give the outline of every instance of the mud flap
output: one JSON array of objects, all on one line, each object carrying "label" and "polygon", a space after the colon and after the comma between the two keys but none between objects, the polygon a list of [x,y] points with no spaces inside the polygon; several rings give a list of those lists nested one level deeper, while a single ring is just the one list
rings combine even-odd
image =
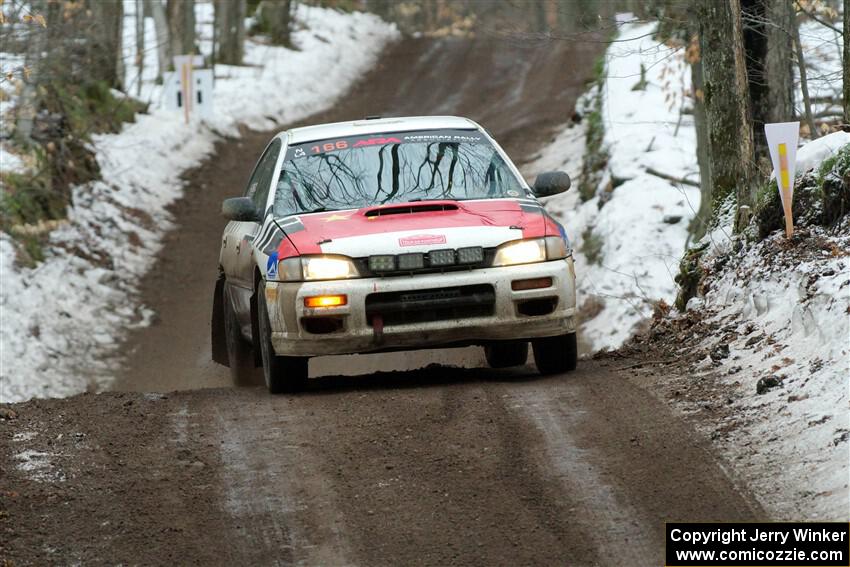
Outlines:
[{"label": "mud flap", "polygon": [[254,366],[258,368],[262,367],[262,357],[260,341],[261,339],[259,329],[258,306],[257,293],[260,293],[260,289],[255,287],[255,293],[251,296],[250,301],[251,327],[252,347],[254,362]]},{"label": "mud flap", "polygon": [[225,366],[229,366],[229,360],[225,333],[224,316],[224,306],[223,302],[225,279],[222,273],[216,281],[213,301],[211,327],[211,346],[212,360],[217,363]]}]

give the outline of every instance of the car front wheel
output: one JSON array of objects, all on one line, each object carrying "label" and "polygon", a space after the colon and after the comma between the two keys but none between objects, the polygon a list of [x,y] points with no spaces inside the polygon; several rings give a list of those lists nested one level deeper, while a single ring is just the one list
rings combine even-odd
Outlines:
[{"label": "car front wheel", "polygon": [[258,297],[258,315],[259,339],[261,351],[263,372],[266,384],[270,392],[274,394],[300,391],[306,387],[308,376],[308,359],[304,357],[298,357],[276,356],[271,341],[271,328],[263,283],[260,287],[257,291]]},{"label": "car front wheel", "polygon": [[555,374],[575,370],[577,363],[577,344],[575,332],[570,334],[536,339],[532,341],[533,352],[536,365],[541,374]]}]

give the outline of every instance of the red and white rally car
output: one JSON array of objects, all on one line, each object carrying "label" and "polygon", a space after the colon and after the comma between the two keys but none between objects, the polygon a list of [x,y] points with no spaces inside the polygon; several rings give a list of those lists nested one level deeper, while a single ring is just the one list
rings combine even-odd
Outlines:
[{"label": "red and white rally car", "polygon": [[307,360],[312,356],[471,345],[482,345],[492,368],[525,364],[530,340],[538,369],[544,374],[566,371],[576,368],[575,277],[570,245],[563,228],[536,199],[568,190],[570,178],[560,171],[541,174],[531,189],[500,146],[476,122],[460,117],[415,117],[366,120],[298,128],[278,134],[265,149],[251,176],[244,196],[225,200],[222,210],[229,222],[223,235],[213,309],[212,348],[214,361],[230,366],[237,381],[255,365],[261,365],[270,392],[295,391],[307,383]]}]

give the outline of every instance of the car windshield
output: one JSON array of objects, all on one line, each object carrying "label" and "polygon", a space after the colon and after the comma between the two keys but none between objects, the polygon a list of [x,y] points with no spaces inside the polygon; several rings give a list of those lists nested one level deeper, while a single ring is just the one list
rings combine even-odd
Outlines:
[{"label": "car windshield", "polygon": [[357,208],[392,203],[441,199],[462,200],[520,196],[525,194],[522,184],[487,138],[476,130],[431,130],[427,131],[392,133],[313,141],[288,147],[275,196],[274,210],[276,215],[282,216],[296,213]]}]

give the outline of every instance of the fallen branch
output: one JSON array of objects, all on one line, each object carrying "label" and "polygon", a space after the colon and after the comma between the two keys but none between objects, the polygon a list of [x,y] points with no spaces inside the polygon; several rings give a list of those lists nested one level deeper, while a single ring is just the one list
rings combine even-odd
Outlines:
[{"label": "fallen branch", "polygon": [[666,180],[671,181],[676,183],[688,185],[696,187],[700,187],[700,184],[697,182],[682,178],[678,178],[671,175],[660,172],[651,168],[647,168],[646,172],[650,174]]}]

